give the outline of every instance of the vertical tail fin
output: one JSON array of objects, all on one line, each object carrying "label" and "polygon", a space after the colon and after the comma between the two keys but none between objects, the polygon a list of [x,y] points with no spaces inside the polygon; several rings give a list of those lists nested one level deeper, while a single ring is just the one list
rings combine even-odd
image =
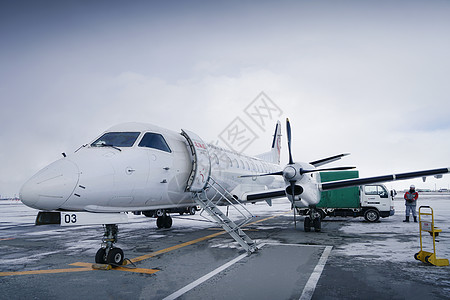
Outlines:
[{"label": "vertical tail fin", "polygon": [[271,149],[270,151],[259,155],[257,155],[257,157],[266,161],[277,164],[280,164],[281,148],[281,125],[280,121],[277,121],[273,138]]}]

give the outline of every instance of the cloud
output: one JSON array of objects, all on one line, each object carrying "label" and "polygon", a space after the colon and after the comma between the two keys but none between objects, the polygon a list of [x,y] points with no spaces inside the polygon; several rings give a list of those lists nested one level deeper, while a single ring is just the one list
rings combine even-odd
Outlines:
[{"label": "cloud", "polygon": [[[47,10],[3,7],[0,30],[6,46],[0,50],[0,96],[2,107],[0,111],[0,165],[4,171],[0,175],[0,194],[14,195],[25,180],[40,168],[59,157],[61,152],[69,152],[94,138],[109,126],[126,121],[150,122],[177,131],[184,128],[194,131],[208,141],[216,139],[220,132],[237,116],[245,117],[243,110],[262,90],[274,101],[292,121],[294,137],[294,157],[304,162],[343,152],[352,152],[351,156],[338,164],[358,165],[362,175],[370,176],[389,172],[448,166],[450,101],[448,83],[450,42],[447,37],[449,4],[436,1],[410,1],[407,8],[400,2],[383,1],[375,3],[346,1],[338,5],[333,2],[285,2],[275,5],[271,2],[247,3],[227,2],[219,7],[200,2],[183,7],[141,2],[125,7],[116,3],[104,8],[104,3],[86,5],[78,2],[52,6]],[[258,132],[259,139],[248,148],[249,155],[265,152],[271,140],[272,129]],[[449,179],[445,178],[435,184],[445,186],[449,184]]]}]

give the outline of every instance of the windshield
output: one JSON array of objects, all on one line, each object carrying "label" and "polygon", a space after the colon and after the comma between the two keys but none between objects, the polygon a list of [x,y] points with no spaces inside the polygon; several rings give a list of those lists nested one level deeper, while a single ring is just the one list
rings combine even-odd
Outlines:
[{"label": "windshield", "polygon": [[103,134],[101,137],[91,144],[91,146],[96,147],[108,146],[119,147],[132,147],[135,142],[139,136],[140,132],[110,132]]},{"label": "windshield", "polygon": [[161,150],[167,152],[171,152],[171,151],[164,138],[161,134],[152,133],[148,132],[143,137],[138,146],[140,147],[144,147],[156,149]]}]

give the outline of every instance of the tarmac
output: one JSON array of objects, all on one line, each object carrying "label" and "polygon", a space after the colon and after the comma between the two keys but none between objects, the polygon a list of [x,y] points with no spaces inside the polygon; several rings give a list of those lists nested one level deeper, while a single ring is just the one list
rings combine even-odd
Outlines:
[{"label": "tarmac", "polygon": [[[110,270],[95,270],[91,267],[103,233],[101,226],[61,227],[54,225],[34,226],[33,222],[36,212],[27,208],[20,203],[0,203],[0,273],[1,299],[228,299],[450,299],[450,267],[436,267],[414,260],[413,254],[419,250],[417,225],[403,223],[402,200],[395,201],[397,214],[377,223],[367,223],[361,218],[325,218],[321,233],[303,232],[303,219],[297,216],[297,228],[288,202],[276,200],[272,208],[262,203],[247,207],[257,215],[245,229],[246,233],[258,243],[259,251],[248,256],[231,237],[201,216],[174,216],[174,226],[169,229],[156,229],[155,220],[141,216],[133,216],[130,223],[120,226],[118,246],[134,264]],[[441,255],[448,258],[450,239],[450,209],[450,195],[437,197],[422,196],[420,200],[442,208],[435,220],[442,224]]]}]

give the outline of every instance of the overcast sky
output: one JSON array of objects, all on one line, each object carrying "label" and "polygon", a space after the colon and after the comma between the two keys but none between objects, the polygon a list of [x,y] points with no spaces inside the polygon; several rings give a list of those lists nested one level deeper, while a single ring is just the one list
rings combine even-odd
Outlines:
[{"label": "overcast sky", "polygon": [[[290,117],[293,131],[293,156],[296,161],[310,161],[347,151],[352,155],[333,165],[353,165],[358,167],[361,177],[450,166],[450,2],[446,0],[406,1],[333,1],[25,1],[0,1],[0,196],[14,196],[26,180],[44,166],[61,157],[61,152],[71,153],[114,124],[130,121],[148,122],[177,131],[183,128],[196,132],[206,141],[216,141],[222,145],[219,135],[237,117],[251,127],[258,137],[245,151],[248,155],[268,151],[276,119],[262,129],[253,123],[244,111],[260,93],[264,92],[282,112],[280,120]],[[399,182],[387,186],[402,189],[414,182],[419,188],[450,187],[450,174],[439,180],[434,179]]]}]

